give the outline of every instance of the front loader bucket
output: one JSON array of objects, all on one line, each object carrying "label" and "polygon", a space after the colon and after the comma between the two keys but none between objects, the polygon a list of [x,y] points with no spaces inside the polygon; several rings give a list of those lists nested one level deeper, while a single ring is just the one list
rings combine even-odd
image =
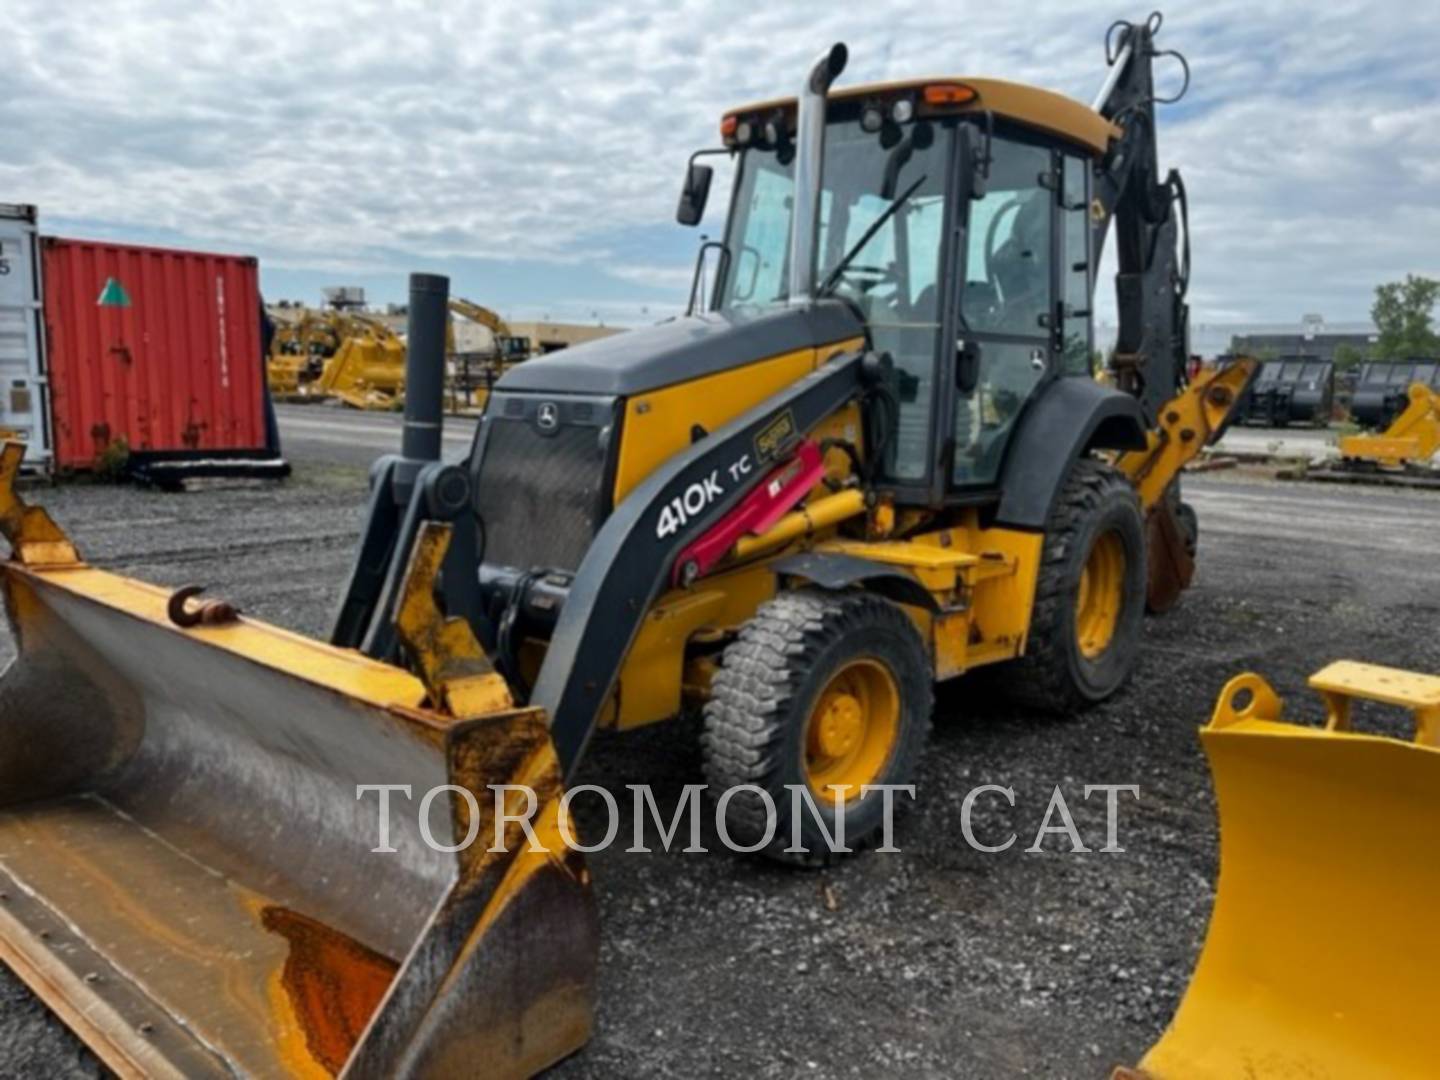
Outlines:
[{"label": "front loader bucket", "polygon": [[[536,791],[535,832],[551,838],[562,783],[543,713],[508,707],[463,720],[426,706],[433,693],[407,671],[222,611],[213,625],[176,626],[169,592],[86,566],[42,510],[21,505],[8,488],[18,457],[7,448],[0,470],[0,519],[15,551],[0,575],[20,654],[0,679],[0,955],[118,1074],[139,1076],[530,1075],[581,1046],[590,1029],[598,931],[586,871],[560,842],[530,853],[515,823],[495,854],[492,784],[524,784]],[[425,792],[450,783],[476,794],[477,842],[454,854],[436,850],[423,838],[417,808]],[[475,823],[467,801],[452,790],[433,800],[429,823],[436,844],[454,845]],[[392,793],[388,845],[381,844],[377,793],[356,797],[359,784],[408,784],[413,797]]]},{"label": "front loader bucket", "polygon": [[[1140,1065],[1143,1076],[1192,1080],[1249,1076],[1364,1077],[1433,1075],[1440,1058],[1440,981],[1440,936],[1435,933],[1435,906],[1440,894],[1440,864],[1434,844],[1440,806],[1440,679],[1354,663],[1334,663],[1311,679],[1329,703],[1329,724],[1319,729],[1280,722],[1281,702],[1261,677],[1243,674],[1226,686],[1212,722],[1201,732],[1216,790],[1220,828],[1219,888],[1205,945],[1188,990],[1170,1027]],[[1413,710],[1417,728],[1415,742],[1349,731],[1350,701],[1370,698]]]}]

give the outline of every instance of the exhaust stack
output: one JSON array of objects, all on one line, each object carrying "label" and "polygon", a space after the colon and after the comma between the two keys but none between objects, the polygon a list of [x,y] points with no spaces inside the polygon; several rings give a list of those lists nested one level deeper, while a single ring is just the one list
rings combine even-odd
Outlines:
[{"label": "exhaust stack", "polygon": [[397,489],[397,503],[406,505],[415,479],[423,465],[440,459],[442,447],[446,330],[449,317],[448,304],[449,278],[441,275],[413,273],[410,277],[406,369],[405,408],[402,442],[402,466]]},{"label": "exhaust stack", "polygon": [[837,42],[813,64],[798,99],[797,145],[794,204],[790,256],[789,301],[792,305],[808,303],[813,297],[816,279],[818,222],[822,178],[827,96],[829,88],[844,69],[848,58],[847,46]]}]

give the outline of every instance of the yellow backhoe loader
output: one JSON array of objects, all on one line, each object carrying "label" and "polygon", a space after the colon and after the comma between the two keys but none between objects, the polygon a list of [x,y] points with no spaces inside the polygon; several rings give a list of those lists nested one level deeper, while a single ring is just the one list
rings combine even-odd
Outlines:
[{"label": "yellow backhoe loader", "polygon": [[[1193,977],[1172,1024],[1135,1070],[1118,1070],[1116,1080],[1229,1080],[1236,1077],[1323,1077],[1339,1080],[1433,1076],[1440,1058],[1440,1030],[1434,1022],[1440,938],[1430,930],[1440,878],[1431,819],[1416,809],[1433,805],[1440,782],[1440,677],[1345,661],[1330,664],[1309,679],[1326,704],[1323,728],[1284,722],[1281,699],[1261,676],[1246,673],[1228,682],[1201,737],[1215,784],[1220,831],[1220,877],[1208,935]],[[1398,707],[1411,713],[1413,741],[1354,729],[1357,701]]]},{"label": "yellow backhoe loader", "polygon": [[[1155,17],[1112,34],[1108,72],[1093,108],[1044,90],[993,79],[946,77],[831,89],[847,60],[839,44],[817,59],[799,93],[726,112],[719,133],[738,174],[709,311],[516,365],[497,381],[464,466],[439,460],[447,281],[412,277],[403,450],[373,468],[369,512],[329,642],[312,641],[244,617],[224,601],[151,587],[88,565],[41,507],[25,507],[10,489],[19,449],[0,461],[0,524],[13,546],[2,580],[20,656],[0,682],[0,945],[7,960],[117,1072],[154,1075],[528,1075],[580,1047],[590,1032],[597,947],[593,903],[581,857],[556,841],[559,796],[598,728],[625,730],[702,708],[704,771],[714,787],[750,786],[726,803],[728,834],[784,861],[817,862],[841,820],[854,846],[882,827],[882,785],[909,783],[931,722],[932,683],[984,666],[1006,665],[1015,694],[1047,710],[1077,711],[1120,690],[1139,659],[1144,609],[1171,606],[1193,570],[1194,517],[1179,498],[1179,469],[1219,432],[1254,366],[1243,363],[1188,384],[1184,188],[1156,162]],[[1120,335],[1110,384],[1092,378],[1092,308],[1102,247],[1116,233]],[[379,838],[369,788],[429,797]],[[712,172],[692,157],[677,216],[699,222]],[[792,813],[791,788],[809,795],[814,814]],[[763,795],[777,796],[776,832],[768,835]],[[542,847],[523,843],[526,802]],[[497,813],[488,785],[514,785]]]}]

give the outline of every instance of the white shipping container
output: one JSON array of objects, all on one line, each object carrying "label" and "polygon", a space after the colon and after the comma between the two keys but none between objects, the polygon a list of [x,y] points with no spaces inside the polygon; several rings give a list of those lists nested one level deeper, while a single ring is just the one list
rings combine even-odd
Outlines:
[{"label": "white shipping container", "polygon": [[23,205],[0,204],[0,428],[26,442],[25,470],[49,473],[52,463],[51,436],[42,311],[42,289],[35,207]]}]

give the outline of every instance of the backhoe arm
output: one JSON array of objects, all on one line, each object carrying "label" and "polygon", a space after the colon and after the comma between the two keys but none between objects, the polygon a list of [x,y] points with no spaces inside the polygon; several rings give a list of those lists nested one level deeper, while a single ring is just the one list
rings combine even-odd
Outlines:
[{"label": "backhoe arm", "polygon": [[1106,38],[1110,71],[1093,107],[1123,132],[1098,166],[1092,207],[1093,249],[1097,266],[1113,222],[1119,264],[1116,282],[1119,329],[1113,364],[1117,386],[1139,399],[1148,423],[1155,426],[1163,407],[1185,384],[1189,349],[1188,318],[1189,241],[1185,189],[1176,169],[1159,180],[1155,104],[1178,101],[1185,89],[1169,99],[1155,98],[1152,61],[1159,56],[1174,56],[1182,65],[1188,87],[1189,68],[1180,53],[1155,49],[1154,38],[1163,20],[1156,12],[1142,24],[1115,22]]}]

